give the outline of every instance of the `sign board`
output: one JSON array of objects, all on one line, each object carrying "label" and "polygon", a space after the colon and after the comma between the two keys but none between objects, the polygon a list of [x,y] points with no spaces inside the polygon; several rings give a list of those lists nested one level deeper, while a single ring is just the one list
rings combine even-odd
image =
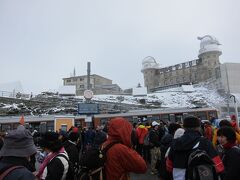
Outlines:
[{"label": "sign board", "polygon": [[94,103],[79,103],[78,106],[78,114],[98,114],[99,112],[99,105]]},{"label": "sign board", "polygon": [[88,116],[85,118],[85,122],[92,122],[92,116]]}]

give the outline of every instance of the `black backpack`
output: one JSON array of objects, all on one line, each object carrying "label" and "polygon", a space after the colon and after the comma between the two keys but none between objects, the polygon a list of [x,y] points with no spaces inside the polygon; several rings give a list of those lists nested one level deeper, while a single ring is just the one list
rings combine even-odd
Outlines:
[{"label": "black backpack", "polygon": [[94,148],[94,147],[83,153],[81,158],[80,161],[80,167],[79,180],[94,180],[105,179],[105,175],[104,166],[107,158],[106,155],[107,152],[111,147],[120,142],[114,142],[109,144],[104,148]]},{"label": "black backpack", "polygon": [[188,166],[186,170],[186,180],[218,180],[218,177],[215,168],[214,163],[208,155],[204,150],[197,149],[190,153],[188,160]]}]

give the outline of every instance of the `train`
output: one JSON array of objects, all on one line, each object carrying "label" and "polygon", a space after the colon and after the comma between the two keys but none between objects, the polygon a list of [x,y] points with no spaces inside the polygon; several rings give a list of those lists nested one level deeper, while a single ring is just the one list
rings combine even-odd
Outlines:
[{"label": "train", "polygon": [[[100,125],[104,125],[111,119],[117,117],[123,117],[127,120],[132,123],[137,122],[147,122],[151,123],[153,121],[158,121],[168,122],[166,121],[175,122],[182,122],[183,118],[189,115],[193,115],[198,117],[203,120],[209,120],[211,116],[218,118],[219,113],[217,109],[213,108],[176,108],[178,109],[170,108],[164,109],[148,109],[129,111],[125,113],[107,114],[89,114],[67,115],[69,114],[63,115],[50,115],[28,116],[24,117],[25,126],[32,130],[36,130],[43,133],[47,131],[57,131],[61,130],[68,131],[72,126],[81,127],[91,127],[95,128]],[[4,117],[0,117],[0,131],[2,132],[18,128],[20,117],[18,116],[6,116]]]}]

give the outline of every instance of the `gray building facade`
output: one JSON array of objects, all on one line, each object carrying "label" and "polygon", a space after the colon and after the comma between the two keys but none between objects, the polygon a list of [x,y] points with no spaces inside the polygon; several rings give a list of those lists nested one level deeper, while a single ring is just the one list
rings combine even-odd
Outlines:
[{"label": "gray building facade", "polygon": [[170,66],[164,67],[160,67],[159,65],[153,57],[149,56],[143,59],[142,64],[142,72],[144,76],[144,83],[147,88],[148,92],[152,92],[166,88],[177,86],[184,84],[195,84],[208,81],[213,83],[214,86],[219,87],[221,86],[221,81],[219,80],[221,77],[221,65],[219,61],[219,57],[222,53],[219,47],[220,44],[216,38],[209,35],[197,38],[201,41],[200,48],[198,56],[198,59],[194,59],[194,60],[181,63]]},{"label": "gray building facade", "polygon": [[[90,76],[90,88],[93,92],[95,94],[121,94],[122,91],[120,87],[116,84],[112,84],[112,80],[109,79],[95,74],[91,75]],[[87,88],[87,75],[84,75],[80,76],[74,76],[66,78],[63,78],[63,85],[66,86],[76,86],[76,95],[83,95],[83,93]]]}]

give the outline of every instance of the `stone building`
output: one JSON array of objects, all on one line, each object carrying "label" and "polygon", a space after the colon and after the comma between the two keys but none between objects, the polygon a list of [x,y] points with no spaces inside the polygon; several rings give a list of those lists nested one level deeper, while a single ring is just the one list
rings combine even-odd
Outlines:
[{"label": "stone building", "polygon": [[[120,87],[116,84],[112,84],[112,80],[109,79],[95,74],[91,75],[90,76],[90,88],[93,92],[95,94],[120,94],[122,91]],[[81,76],[74,76],[67,78],[63,78],[63,85],[66,86],[76,86],[76,95],[83,95],[84,90],[88,89],[87,88],[87,75],[83,75]]]},{"label": "stone building", "polygon": [[219,48],[220,43],[218,41],[215,37],[208,35],[201,37],[197,38],[202,41],[200,43],[200,48],[198,56],[198,59],[194,59],[194,60],[181,63],[166,67],[160,67],[159,65],[153,57],[149,56],[143,59],[142,64],[142,72],[144,76],[144,83],[147,88],[148,92],[152,92],[157,90],[161,90],[166,88],[178,86],[184,84],[194,84],[207,81],[212,82],[213,85],[219,87],[221,86],[221,81],[218,79],[221,77],[219,57],[222,53],[222,52]]}]

